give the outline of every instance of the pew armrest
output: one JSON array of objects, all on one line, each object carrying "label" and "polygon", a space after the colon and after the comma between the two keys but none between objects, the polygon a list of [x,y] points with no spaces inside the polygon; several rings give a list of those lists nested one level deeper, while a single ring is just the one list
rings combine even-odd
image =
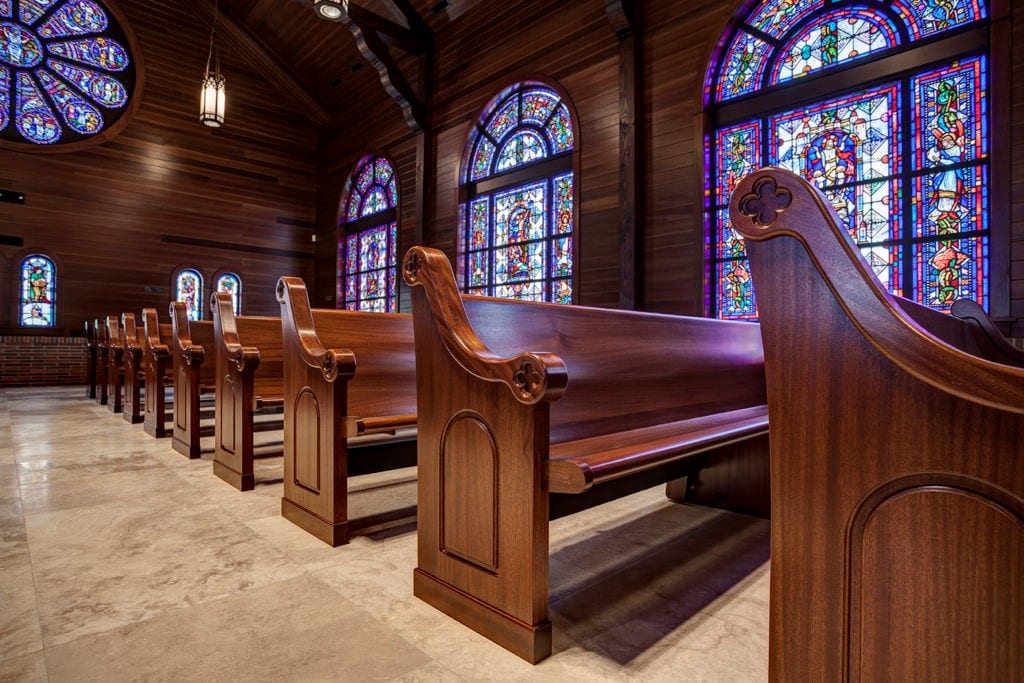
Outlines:
[{"label": "pew armrest", "polygon": [[454,360],[470,374],[484,381],[504,383],[519,402],[527,405],[557,400],[563,394],[567,381],[567,374],[564,362],[556,355],[544,352],[525,352],[512,357],[501,357],[491,351],[477,336],[468,320],[460,293],[453,285],[455,281],[448,259],[440,252],[414,247],[407,252],[403,264],[403,275],[407,285],[423,287],[436,333]]},{"label": "pew armrest", "polygon": [[302,278],[284,276],[279,279],[277,287],[277,298],[282,307],[283,334],[290,335],[294,342],[300,359],[307,367],[320,369],[326,382],[334,382],[340,377],[351,379],[356,371],[356,360],[352,351],[344,349],[329,349],[324,347],[316,331],[306,288]]},{"label": "pew armrest", "polygon": [[236,322],[233,303],[230,295],[223,292],[214,292],[211,298],[211,307],[214,311],[214,319],[215,329],[219,326],[223,346],[222,350],[227,360],[235,365],[239,372],[243,372],[248,368],[254,371],[260,364],[260,352],[257,347],[241,345]]}]

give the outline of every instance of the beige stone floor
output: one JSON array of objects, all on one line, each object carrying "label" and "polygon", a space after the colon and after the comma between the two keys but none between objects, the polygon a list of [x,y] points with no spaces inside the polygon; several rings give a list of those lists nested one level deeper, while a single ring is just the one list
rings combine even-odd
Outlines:
[{"label": "beige stone floor", "polygon": [[[708,509],[670,504],[656,488],[551,523],[551,601],[555,654],[535,667],[528,664],[412,596],[416,535],[412,522],[370,531],[343,548],[330,548],[278,516],[281,483],[267,483],[243,494],[213,476],[209,460],[189,461],[173,451],[168,440],[155,440],[85,397],[82,388],[0,389],[0,681],[243,680],[363,680],[754,681],[767,679],[768,522]],[[380,512],[415,503],[414,469],[354,479],[351,502],[356,515]],[[270,482],[280,477],[280,459],[260,461],[259,477]]]}]

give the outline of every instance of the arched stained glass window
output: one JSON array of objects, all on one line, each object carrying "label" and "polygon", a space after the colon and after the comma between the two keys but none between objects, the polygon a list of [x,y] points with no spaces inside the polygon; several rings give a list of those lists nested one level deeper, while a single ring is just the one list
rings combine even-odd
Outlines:
[{"label": "arched stained glass window", "polygon": [[218,277],[216,285],[216,291],[229,293],[231,295],[233,308],[235,315],[241,315],[241,305],[242,287],[240,278],[237,274],[228,272],[223,274]]},{"label": "arched stained glass window", "polygon": [[397,253],[398,243],[397,210],[398,197],[396,173],[392,164],[383,157],[367,156],[359,163],[350,179],[348,195],[344,207],[339,248],[340,270],[338,279],[340,290],[338,296],[339,307],[354,310],[393,312],[397,311]]},{"label": "arched stained glass window", "polygon": [[203,311],[202,307],[203,297],[203,277],[197,270],[189,268],[180,271],[175,280],[175,293],[176,301],[184,303],[189,320],[203,320]]},{"label": "arched stained glass window", "polygon": [[135,64],[129,53],[125,33],[100,2],[93,0],[0,0],[0,138],[17,142],[46,145],[79,141],[99,132],[122,116],[135,86]]},{"label": "arched stained glass window", "polygon": [[458,276],[463,290],[469,293],[536,301],[573,303],[575,250],[574,125],[569,105],[552,88],[537,82],[523,82],[501,91],[488,105],[469,136],[463,162],[458,259]]},{"label": "arched stained glass window", "polygon": [[54,262],[44,255],[36,254],[27,257],[21,262],[20,279],[19,324],[25,327],[54,327],[56,322],[56,268]]},{"label": "arched stained glass window", "polygon": [[722,318],[756,319],[756,301],[742,241],[732,232],[727,210],[730,194],[741,177],[761,166],[777,165],[803,175],[825,194],[880,280],[893,292],[939,310],[948,310],[954,300],[968,296],[988,308],[989,192],[988,34],[984,0],[763,0],[754,4],[730,29],[706,76],[705,99],[715,127],[707,137],[707,224],[709,228],[709,311]]}]

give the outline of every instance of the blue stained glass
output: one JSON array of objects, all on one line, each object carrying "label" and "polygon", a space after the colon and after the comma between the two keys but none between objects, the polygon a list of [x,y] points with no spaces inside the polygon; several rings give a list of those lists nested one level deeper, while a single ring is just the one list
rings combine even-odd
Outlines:
[{"label": "blue stained glass", "polygon": [[21,262],[20,293],[20,325],[30,327],[51,327],[55,325],[56,268],[52,260],[44,256],[36,254],[26,258]]},{"label": "blue stained glass", "polygon": [[500,142],[504,136],[518,124],[519,112],[518,97],[513,97],[502,106],[495,114],[486,126],[486,130],[495,141]]},{"label": "blue stained glass", "polygon": [[360,192],[365,192],[373,182],[375,167],[372,161],[367,161],[358,173],[358,174],[355,186]]},{"label": "blue stained glass", "polygon": [[715,139],[717,178],[715,200],[717,204],[726,204],[736,186],[742,178],[761,166],[760,121],[752,121],[721,129],[715,132]]},{"label": "blue stained glass", "polygon": [[771,82],[782,82],[851,61],[898,45],[899,37],[895,25],[879,12],[871,8],[844,6],[812,24],[780,50],[783,56],[776,64]]},{"label": "blue stained glass", "polygon": [[390,208],[387,195],[383,188],[379,186],[373,186],[366,195],[363,200],[360,216],[363,217],[384,211]]},{"label": "blue stained glass", "polygon": [[544,158],[547,154],[546,146],[542,138],[536,133],[529,129],[525,129],[518,132],[506,142],[499,153],[496,170],[503,171]]},{"label": "blue stained glass", "polygon": [[915,178],[913,195],[916,199],[912,209],[916,237],[937,236],[985,230],[987,226],[988,204],[987,177],[986,167],[968,167],[948,170]]},{"label": "blue stained glass", "polygon": [[32,67],[40,63],[43,58],[43,47],[41,42],[26,29],[13,23],[7,22],[0,22],[0,61],[15,67],[25,68]]},{"label": "blue stained glass", "polygon": [[9,109],[7,104],[10,100],[10,74],[6,68],[0,66],[0,103],[4,103],[0,108],[0,131],[4,130],[7,126],[9,122]]},{"label": "blue stained glass", "polygon": [[906,23],[911,40],[915,40],[943,32],[981,19],[986,18],[985,3],[980,0],[891,0],[890,6]]},{"label": "blue stained glass", "polygon": [[10,17],[12,8],[11,0],[0,0],[0,17]]},{"label": "blue stained glass", "polygon": [[554,94],[546,90],[534,90],[523,93],[521,123],[530,123],[539,127],[543,126],[558,104],[559,100]]},{"label": "blue stained glass", "polygon": [[107,27],[108,23],[107,16],[101,7],[91,0],[74,0],[66,3],[45,22],[39,29],[38,34],[45,38],[61,37],[103,32]]},{"label": "blue stained glass", "polygon": [[779,39],[806,16],[824,5],[824,0],[766,0],[748,22],[753,26],[774,38]]},{"label": "blue stained glass", "polygon": [[716,264],[716,282],[718,283],[717,300],[719,304],[719,316],[728,319],[754,319],[757,315],[757,311],[749,265],[747,258],[725,261]]},{"label": "blue stained glass", "polygon": [[[392,221],[375,224],[368,218],[395,208],[397,200],[397,187],[393,165],[384,157],[367,156],[360,161],[350,176],[348,196],[340,230],[352,230],[339,244],[339,305],[351,310],[383,312],[397,310],[396,257],[398,242],[397,222]],[[344,225],[354,221],[360,221],[357,228]],[[383,220],[384,216],[378,216],[378,221]],[[371,227],[363,227],[368,222]]]},{"label": "blue stained glass", "polygon": [[22,23],[31,25],[35,23],[39,18],[55,4],[58,0],[20,0],[19,14],[19,18]]},{"label": "blue stained glass", "polygon": [[491,173],[491,165],[496,149],[490,141],[485,138],[481,138],[474,154],[471,166],[470,178],[474,180],[485,177]]},{"label": "blue stained glass", "polygon": [[483,198],[472,201],[470,205],[470,219],[469,250],[483,249],[488,247],[491,243],[489,232],[489,202],[487,198]]},{"label": "blue stained glass", "polygon": [[36,72],[40,82],[53,101],[64,120],[71,129],[80,134],[89,135],[99,132],[103,126],[103,116],[97,108],[79,96],[66,85],[51,75],[46,71],[41,69]]},{"label": "blue stained glass", "polygon": [[760,87],[771,47],[769,43],[742,31],[738,32],[726,54],[725,62],[719,75],[715,99],[719,101],[733,98],[754,91]]},{"label": "blue stained glass", "polygon": [[389,178],[391,178],[393,174],[393,170],[390,163],[385,158],[377,158],[374,163],[376,182],[382,184],[386,184]]},{"label": "blue stained glass", "polygon": [[397,206],[398,201],[397,184],[395,179],[392,175],[387,184],[387,200],[389,206]]},{"label": "blue stained glass", "polygon": [[198,271],[191,269],[185,269],[180,272],[175,283],[176,289],[176,301],[184,303],[188,320],[202,320],[202,302],[203,298],[202,287],[202,277]]},{"label": "blue stained glass", "polygon": [[488,278],[487,274],[489,270],[488,261],[488,251],[476,251],[468,253],[469,286],[474,287],[482,286],[488,284]]},{"label": "blue stained glass", "polygon": [[574,145],[574,141],[571,117],[567,106],[563,103],[558,108],[545,129],[548,139],[556,153],[572,149]]},{"label": "blue stained glass", "polygon": [[916,270],[914,274],[917,293],[915,299],[920,303],[941,310],[948,310],[957,298],[970,298],[986,309],[988,305],[988,257],[989,245],[987,237],[960,237],[953,239],[926,242],[914,245]]},{"label": "blue stained glass", "polygon": [[717,250],[717,258],[722,260],[738,258],[746,256],[744,244],[741,237],[733,230],[730,215],[728,209],[722,209],[717,212],[718,220],[717,219],[718,232],[715,242]]},{"label": "blue stained glass", "polygon": [[554,277],[564,277],[571,276],[573,269],[573,240],[571,236],[566,236],[552,241],[551,272]]},{"label": "blue stained glass", "polygon": [[524,280],[540,280],[544,275],[544,263],[545,241],[528,243],[513,243],[494,251],[495,262],[494,266],[495,284],[504,284],[510,282]]},{"label": "blue stained glass", "polygon": [[122,107],[127,103],[128,95],[127,91],[121,82],[112,76],[69,64],[55,59],[47,59],[47,66],[73,84],[99,104],[108,108],[117,108]]},{"label": "blue stained glass", "polygon": [[494,221],[495,225],[494,246],[500,246],[511,243],[540,239],[545,236],[545,207],[547,203],[547,183],[537,183],[507,191],[495,195]]},{"label": "blue stained glass", "polygon": [[241,315],[241,282],[239,277],[233,273],[225,273],[218,278],[217,283],[217,291],[230,294],[235,315]]},{"label": "blue stained glass", "polygon": [[516,283],[500,285],[495,287],[495,296],[505,298],[527,301],[544,301],[546,295],[547,287],[545,282],[534,281],[536,282]]},{"label": "blue stained glass", "polygon": [[571,281],[567,279],[560,279],[553,282],[554,290],[552,300],[556,303],[568,305],[572,303],[573,290]]},{"label": "blue stained glass", "polygon": [[86,38],[49,44],[47,48],[50,53],[57,56],[83,63],[109,71],[122,71],[128,67],[129,63],[127,52],[123,46],[115,40],[101,36],[96,38]]},{"label": "blue stained glass", "polygon": [[552,219],[553,231],[557,234],[567,234],[573,231],[574,216],[573,211],[573,177],[570,173],[553,178],[553,184],[555,193]]},{"label": "blue stained glass", "polygon": [[935,70],[912,80],[913,111],[917,113],[912,118],[914,129],[913,141],[915,167],[942,166],[983,158],[988,152],[988,131],[986,73],[984,56],[952,63],[949,67]]},{"label": "blue stained glass", "polygon": [[61,130],[58,120],[38,89],[32,82],[28,74],[19,71],[16,89],[15,122],[17,129],[23,137],[32,142],[39,144],[51,144],[57,142],[61,136]]}]

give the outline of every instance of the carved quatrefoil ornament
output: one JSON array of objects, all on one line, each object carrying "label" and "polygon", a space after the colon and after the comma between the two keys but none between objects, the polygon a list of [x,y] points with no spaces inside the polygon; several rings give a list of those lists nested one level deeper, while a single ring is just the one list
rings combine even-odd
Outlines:
[{"label": "carved quatrefoil ornament", "polygon": [[788,189],[778,186],[774,178],[770,176],[765,176],[755,182],[751,193],[743,196],[739,203],[739,211],[760,227],[765,228],[771,226],[777,219],[778,215],[792,204],[792,194]]}]

